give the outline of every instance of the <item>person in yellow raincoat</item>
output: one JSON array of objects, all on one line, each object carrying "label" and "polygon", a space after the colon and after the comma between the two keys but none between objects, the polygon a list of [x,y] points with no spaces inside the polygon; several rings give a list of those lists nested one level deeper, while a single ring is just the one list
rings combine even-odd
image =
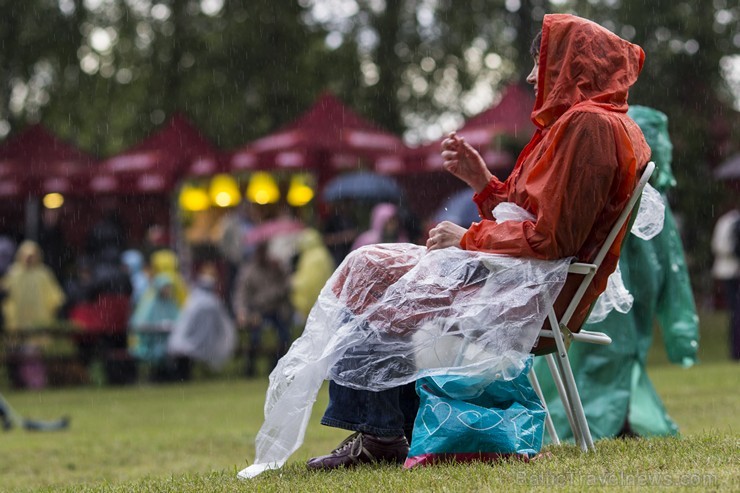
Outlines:
[{"label": "person in yellow raincoat", "polygon": [[330,252],[323,242],[321,235],[318,231],[312,228],[307,228],[302,232],[298,242],[298,259],[295,270],[291,278],[291,301],[295,310],[305,320],[317,299],[322,288],[333,272],[335,267],[333,258]]},{"label": "person in yellow raincoat", "polygon": [[43,262],[41,248],[34,242],[26,239],[19,247],[16,253],[15,260],[2,280],[2,289],[7,293],[3,306],[6,328],[9,331],[25,330],[40,327],[48,327],[57,319],[57,311],[65,301],[65,295],[53,273]]},{"label": "person in yellow raincoat", "polygon": [[164,273],[168,274],[172,280],[174,291],[174,298],[178,306],[182,306],[187,298],[188,292],[187,284],[182,277],[179,271],[179,262],[176,254],[172,250],[166,249],[160,249],[153,252],[150,256],[149,260],[152,278]]},{"label": "person in yellow raincoat", "polygon": [[[14,262],[0,281],[0,287],[6,293],[2,308],[5,321],[5,330],[10,333],[25,331],[31,332],[40,328],[49,328],[57,319],[57,313],[64,302],[65,295],[53,273],[43,262],[43,254],[38,244],[26,239],[17,249]],[[46,385],[46,371],[40,359],[40,354],[51,344],[48,336],[38,335],[24,338],[22,342],[11,342],[8,352],[14,356],[8,364],[10,379],[15,387],[41,388]]]}]

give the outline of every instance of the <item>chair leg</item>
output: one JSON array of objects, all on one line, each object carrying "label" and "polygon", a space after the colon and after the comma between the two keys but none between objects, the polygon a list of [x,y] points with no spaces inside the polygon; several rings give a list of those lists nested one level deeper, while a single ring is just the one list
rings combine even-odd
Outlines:
[{"label": "chair leg", "polygon": [[552,354],[547,354],[545,358],[552,377],[555,384],[558,395],[561,400],[568,422],[573,433],[575,442],[580,444],[580,434],[574,418],[570,401],[561,377],[561,371],[559,366]]},{"label": "chair leg", "polygon": [[585,452],[588,448],[585,440],[581,423],[577,418],[577,413],[573,401],[575,397],[573,396],[572,388],[567,384],[566,373],[562,359],[556,356],[552,358],[554,364],[566,398],[564,402],[567,402],[568,408],[570,415],[570,423],[574,438],[575,443]]},{"label": "chair leg", "polygon": [[562,335],[559,329],[553,331],[558,349],[557,359],[566,392],[568,396],[573,417],[580,436],[579,439],[581,449],[585,452],[595,448],[593,442],[580,398],[567,354],[567,350]]},{"label": "chair leg", "polygon": [[550,415],[546,400],[543,395],[534,369],[531,368],[528,377],[536,393],[541,401],[546,413],[545,421],[545,425],[551,440],[554,445],[560,445],[560,441]]}]

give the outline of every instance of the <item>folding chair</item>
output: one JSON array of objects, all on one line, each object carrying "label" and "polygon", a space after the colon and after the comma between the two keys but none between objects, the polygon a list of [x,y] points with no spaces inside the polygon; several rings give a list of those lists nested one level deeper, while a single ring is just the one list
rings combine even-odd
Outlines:
[{"label": "folding chair", "polygon": [[[556,316],[554,302],[549,305],[548,318],[550,329],[541,329],[540,337],[552,338],[555,342],[554,351],[544,355],[564,408],[576,442],[584,452],[595,449],[568,357],[565,336],[571,341],[605,345],[611,344],[611,337],[601,332],[571,329],[567,326],[591,281],[617,236],[641,197],[643,190],[655,168],[655,163],[649,162],[626,206],[618,218],[592,263],[575,262],[570,265],[568,273],[582,275],[582,279],[561,317]],[[548,410],[547,412],[545,425],[554,444],[560,443]],[[546,408],[546,403],[535,373],[532,369],[529,373],[530,381]]]}]

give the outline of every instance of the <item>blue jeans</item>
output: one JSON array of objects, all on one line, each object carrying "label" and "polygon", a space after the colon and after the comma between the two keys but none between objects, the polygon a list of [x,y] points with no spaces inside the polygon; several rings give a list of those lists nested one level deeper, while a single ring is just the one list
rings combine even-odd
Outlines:
[{"label": "blue jeans", "polygon": [[276,365],[278,360],[286,353],[291,344],[290,331],[290,321],[281,314],[277,312],[261,313],[262,323],[260,327],[254,328],[250,335],[250,343],[247,354],[247,358],[245,372],[247,376],[251,376],[255,374],[256,370],[256,361],[261,348],[263,331],[268,325],[272,325],[277,332],[278,342],[272,367]]},{"label": "blue jeans", "polygon": [[262,318],[262,325],[251,333],[251,343],[253,347],[258,347],[261,345],[262,333],[266,325],[271,324],[277,332],[279,345],[278,352],[280,353],[277,358],[281,357],[290,345],[291,341],[290,332],[290,321],[284,316],[277,312],[270,312],[260,314]]},{"label": "blue jeans", "polygon": [[358,390],[341,386],[330,380],[329,391],[329,404],[321,421],[323,425],[385,437],[392,437],[405,435],[410,438],[419,405],[419,398],[416,392],[414,382],[398,387],[387,390],[376,392],[364,390]]}]

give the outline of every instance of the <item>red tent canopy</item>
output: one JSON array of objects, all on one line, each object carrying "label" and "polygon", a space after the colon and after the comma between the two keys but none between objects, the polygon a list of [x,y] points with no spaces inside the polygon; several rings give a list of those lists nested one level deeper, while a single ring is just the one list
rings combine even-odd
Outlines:
[{"label": "red tent canopy", "polygon": [[[531,120],[531,113],[535,100],[533,91],[530,87],[517,83],[506,87],[499,103],[467,120],[457,133],[480,151],[491,170],[508,170],[514,163],[516,156],[494,144],[496,137],[506,136],[525,143],[535,131],[535,127]],[[440,146],[443,138],[410,151],[406,153],[406,172],[422,172],[442,169],[442,159],[440,153]]]},{"label": "red tent canopy", "polygon": [[402,167],[401,155],[405,146],[399,137],[382,129],[359,116],[332,94],[325,91],[310,109],[288,125],[231,153],[227,163],[231,172],[258,169],[309,169],[338,171],[344,169],[356,169],[363,163],[369,168],[382,168],[384,162],[395,159]]},{"label": "red tent canopy", "polygon": [[192,167],[198,163],[201,168],[207,163],[208,172],[217,170],[217,150],[187,118],[180,114],[175,114],[164,126],[136,145],[121,153],[104,160],[97,171],[90,175],[88,188],[94,193],[103,194],[166,194],[172,191],[182,177],[191,172]]},{"label": "red tent canopy", "polygon": [[0,144],[0,198],[16,198],[39,195],[51,192],[70,193],[79,193],[77,179],[95,168],[95,159],[71,144],[62,141],[40,124],[34,124]]}]

